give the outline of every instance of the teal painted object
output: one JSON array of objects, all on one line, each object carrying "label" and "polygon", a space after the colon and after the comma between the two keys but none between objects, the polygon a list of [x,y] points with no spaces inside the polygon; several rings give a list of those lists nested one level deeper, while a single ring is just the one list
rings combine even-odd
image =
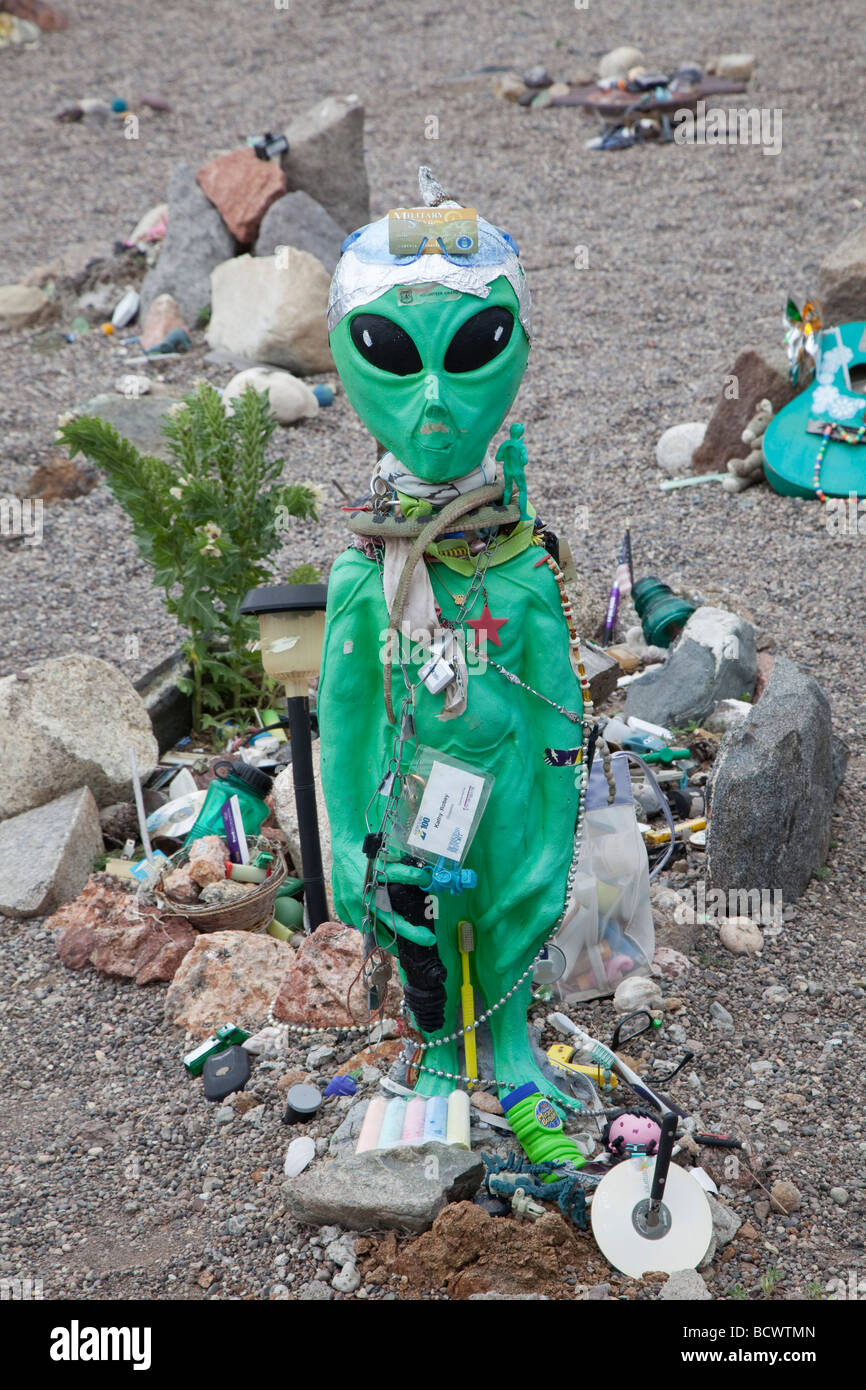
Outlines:
[{"label": "teal painted object", "polygon": [[[853,436],[866,421],[866,395],[851,388],[851,372],[866,365],[866,322],[852,322],[822,332],[820,340],[821,349],[813,382],[781,410],[769,423],[763,437],[766,476],[771,488],[785,496],[815,499],[815,464],[823,442],[821,434],[808,432],[808,425],[817,423],[834,424]],[[866,496],[866,442],[859,444],[830,439],[820,467],[820,488],[829,497]]]}]

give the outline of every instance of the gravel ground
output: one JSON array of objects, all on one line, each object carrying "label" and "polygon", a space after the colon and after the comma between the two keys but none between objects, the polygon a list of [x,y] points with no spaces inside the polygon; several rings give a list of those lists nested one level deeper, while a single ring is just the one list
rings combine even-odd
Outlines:
[{"label": "gravel ground", "polygon": [[[761,1188],[731,1191],[759,1238],[709,1275],[717,1297],[738,1284],[754,1297],[762,1273],[780,1272],[771,1297],[792,1298],[851,1270],[866,1278],[862,1245],[866,1135],[861,1121],[864,891],[860,869],[864,801],[861,670],[863,584],[856,537],[830,537],[819,508],[755,489],[736,499],[710,486],[659,493],[653,445],[668,424],[706,417],[739,345],[776,339],[784,296],[808,293],[824,253],[862,221],[852,119],[865,79],[850,37],[861,15],[853,0],[822,8],[736,1],[700,14],[682,0],[623,8],[597,0],[585,11],[528,0],[517,10],[482,0],[447,23],[441,7],[351,0],[281,11],[262,0],[166,1],[150,14],[126,0],[108,7],[68,0],[71,29],[45,37],[38,51],[2,51],[2,280],[9,284],[79,240],[115,240],[163,195],[174,159],[197,161],[253,131],[280,126],[332,90],[357,91],[368,107],[367,154],[374,216],[413,197],[416,165],[429,162],[456,194],[519,238],[535,298],[535,348],[515,415],[526,422],[534,499],[555,530],[571,533],[588,588],[604,590],[626,518],[630,516],[638,573],[654,572],[750,615],[767,646],[803,664],[828,691],[837,731],[852,749],[826,878],[813,883],[759,963],[727,956],[703,928],[677,1020],[695,1053],[695,1082],[676,1083],[708,1128],[733,1128],[804,1194],[800,1214],[760,1219]],[[46,1296],[233,1297],[311,1281],[313,1252],[281,1218],[277,1187],[285,1138],[267,1074],[255,1074],[266,1105],[261,1124],[237,1119],[223,1127],[178,1072],[179,1041],[162,1024],[162,994],[64,972],[39,924],[3,924],[3,1009],[14,1034],[4,1056],[3,1154],[20,1200],[2,1234],[2,1273],[44,1276]],[[46,507],[44,544],[0,543],[0,675],[53,653],[85,649],[138,676],[177,644],[118,508],[102,486],[80,500]],[[491,96],[494,77],[479,68],[543,63],[563,79],[623,41],[640,44],[654,64],[736,47],[759,55],[749,103],[783,109],[783,153],[771,159],[754,148],[655,148],[597,155],[582,147],[593,126],[571,109],[526,113]],[[0,338],[0,491],[16,491],[51,454],[56,414],[110,386],[123,368],[116,346],[94,335],[68,346],[42,331]],[[338,482],[351,493],[363,486],[374,454],[343,396],[316,420],[280,435],[289,475],[316,480],[328,490],[321,526],[293,529],[280,564],[328,563],[342,545]],[[51,122],[52,113],[79,96],[131,95],[140,87],[169,97],[174,114],[143,118],[140,141]],[[164,367],[164,381],[184,388],[205,371],[200,334],[194,354]],[[588,1008],[589,1027],[610,1032],[609,1006]],[[733,1027],[719,1030],[708,1013],[714,999],[732,1014]],[[424,139],[427,116],[439,117],[439,141]],[[575,247],[588,248],[588,268],[575,269]],[[847,1207],[830,1198],[829,1187],[845,1186]],[[139,637],[138,657],[127,659],[129,634]],[[833,83],[818,55],[833,54]]]}]

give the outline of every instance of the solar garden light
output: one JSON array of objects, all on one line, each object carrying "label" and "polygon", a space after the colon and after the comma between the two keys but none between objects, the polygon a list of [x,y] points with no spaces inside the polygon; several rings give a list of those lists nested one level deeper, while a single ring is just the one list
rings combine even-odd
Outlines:
[{"label": "solar garden light", "polygon": [[295,799],[299,828],[305,904],[311,931],[329,917],[324,881],[316,803],[309,715],[308,688],[311,680],[319,674],[325,622],[326,586],[281,584],[256,588],[248,592],[240,609],[241,613],[256,615],[259,619],[262,661],[265,672],[284,685],[286,691],[292,756]]}]

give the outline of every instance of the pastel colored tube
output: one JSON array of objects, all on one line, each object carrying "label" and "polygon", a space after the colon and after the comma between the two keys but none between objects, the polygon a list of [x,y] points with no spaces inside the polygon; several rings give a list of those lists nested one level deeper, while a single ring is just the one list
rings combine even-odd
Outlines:
[{"label": "pastel colored tube", "polygon": [[377,1148],[381,1129],[385,1114],[387,1102],[384,1096],[375,1096],[370,1102],[366,1110],[357,1142],[355,1152],[358,1153]]},{"label": "pastel colored tube", "polygon": [[401,1138],[401,1142],[409,1144],[419,1144],[423,1141],[426,1117],[426,1101],[424,1097],[414,1096],[407,1102]]},{"label": "pastel colored tube", "polygon": [[438,1095],[429,1098],[427,1103],[423,1138],[425,1142],[435,1140],[446,1142],[448,1110],[448,1099],[444,1096]]},{"label": "pastel colored tube", "polygon": [[401,1141],[407,1101],[401,1097],[394,1097],[388,1102],[380,1133],[377,1147],[383,1149],[398,1146]]},{"label": "pastel colored tube", "polygon": [[468,1093],[460,1090],[454,1090],[448,1098],[446,1142],[470,1150],[470,1103]]}]

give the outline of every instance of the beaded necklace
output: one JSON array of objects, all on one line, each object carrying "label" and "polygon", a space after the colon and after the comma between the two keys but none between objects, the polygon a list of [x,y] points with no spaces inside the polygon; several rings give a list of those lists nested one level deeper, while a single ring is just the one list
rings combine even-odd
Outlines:
[{"label": "beaded necklace", "polygon": [[824,429],[821,443],[815,460],[813,476],[813,489],[818,499],[823,502],[827,501],[826,495],[820,486],[820,477],[823,462],[830,440],[851,444],[861,444],[866,436],[866,424],[860,426],[853,432],[846,431],[843,427],[830,422]]}]

